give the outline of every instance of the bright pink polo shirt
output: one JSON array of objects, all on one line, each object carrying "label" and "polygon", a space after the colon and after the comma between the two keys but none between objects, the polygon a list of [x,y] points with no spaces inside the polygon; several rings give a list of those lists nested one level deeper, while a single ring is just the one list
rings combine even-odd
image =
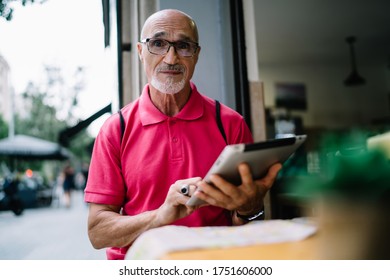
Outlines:
[{"label": "bright pink polo shirt", "polygon": [[[170,186],[178,180],[199,176],[204,176],[226,144],[218,128],[215,115],[215,101],[199,93],[195,85],[191,83],[192,91],[191,96],[182,110],[174,117],[166,116],[157,109],[150,100],[148,84],[144,89],[140,98],[124,107],[122,111],[126,123],[126,127],[122,143],[120,143],[121,133],[119,116],[115,113],[104,123],[96,139],[91,161],[88,181],[85,193],[85,201],[93,203],[123,206],[123,215],[136,215],[143,212],[159,208],[163,203]],[[220,226],[231,225],[230,213],[222,208],[207,206],[199,209],[192,214],[175,222],[174,224],[194,227],[201,226]],[[253,142],[251,134],[242,116],[228,107],[221,104],[221,116],[223,124],[229,143],[246,143]],[[108,259],[123,259],[128,248],[110,248],[107,252]]]}]

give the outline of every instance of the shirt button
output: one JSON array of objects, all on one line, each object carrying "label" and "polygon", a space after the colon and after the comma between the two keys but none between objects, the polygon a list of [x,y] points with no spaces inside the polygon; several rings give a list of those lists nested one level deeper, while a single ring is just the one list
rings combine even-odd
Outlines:
[{"label": "shirt button", "polygon": [[172,140],[174,143],[178,142],[178,138],[177,137],[173,137]]}]

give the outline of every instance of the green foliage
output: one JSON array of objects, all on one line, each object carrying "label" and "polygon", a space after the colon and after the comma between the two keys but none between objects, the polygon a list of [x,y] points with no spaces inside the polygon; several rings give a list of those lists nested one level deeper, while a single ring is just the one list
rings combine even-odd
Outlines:
[{"label": "green foliage", "polygon": [[90,145],[94,140],[86,131],[82,131],[70,142],[70,146],[69,148],[74,155],[77,155],[78,160],[81,162],[89,162],[90,160],[91,154]]},{"label": "green foliage", "polygon": [[[29,86],[30,90],[23,93],[23,104],[25,104],[25,110],[15,115],[15,134],[24,134],[44,139],[55,142],[58,142],[58,136],[60,131],[69,126],[72,126],[65,120],[60,120],[56,117],[58,110],[55,106],[47,104],[47,93],[41,92],[35,86]],[[80,160],[89,161],[90,153],[87,147],[93,138],[85,131],[83,131],[71,142],[69,148]]]},{"label": "green foliage", "polygon": [[7,124],[2,117],[0,113],[0,139],[4,138],[8,136],[8,126]]},{"label": "green foliage", "polygon": [[67,126],[66,122],[58,120],[56,116],[56,108],[52,106],[45,104],[45,94],[38,92],[31,93],[25,92],[23,95],[24,103],[26,107],[22,114],[15,114],[15,134],[25,134],[36,137],[56,142],[57,141],[59,131]]},{"label": "green foliage", "polygon": [[[82,91],[84,82],[83,73],[84,69],[80,66],[75,70],[78,75],[78,79],[72,83],[68,83],[63,77],[60,67],[50,66],[46,66],[46,75],[47,81],[40,85],[37,85],[31,82],[27,85],[25,92],[18,96],[20,99],[18,103],[17,110],[14,114],[15,134],[23,134],[39,138],[58,143],[59,133],[64,129],[73,126],[80,121],[73,113],[77,106],[78,93]],[[91,154],[90,146],[94,139],[86,131],[82,131],[76,137],[71,139],[68,148],[74,156],[71,160],[74,164],[85,162],[89,162]],[[30,168],[37,171],[42,170],[45,162],[37,160],[22,160],[18,159],[17,164],[9,163],[12,169],[16,167],[19,170],[24,170]],[[3,134],[3,138],[8,136],[8,130],[7,126],[0,116],[0,139]],[[7,160],[4,158],[0,158],[0,162]]]},{"label": "green foliage", "polygon": [[[8,127],[7,123],[3,120],[1,113],[0,115],[0,139],[6,138],[8,135]],[[1,155],[0,158],[0,164],[3,161],[5,161],[5,157],[4,159]],[[1,171],[0,169],[0,173],[1,175]]]},{"label": "green foliage", "polygon": [[382,151],[373,149],[368,149],[366,143],[366,134],[364,133],[346,136],[336,140],[335,134],[325,138],[321,161],[322,161],[321,170],[318,174],[307,174],[307,176],[302,176],[290,184],[289,189],[292,194],[298,197],[311,199],[317,197],[327,197],[340,198],[378,203],[383,202],[388,203],[390,199],[390,161]]}]

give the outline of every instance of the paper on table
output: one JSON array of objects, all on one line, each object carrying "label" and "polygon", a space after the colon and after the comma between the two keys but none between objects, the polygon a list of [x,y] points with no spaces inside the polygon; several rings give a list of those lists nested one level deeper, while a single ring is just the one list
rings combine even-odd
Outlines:
[{"label": "paper on table", "polygon": [[222,248],[244,246],[256,244],[260,244],[284,242],[303,240],[316,232],[317,228],[314,224],[308,223],[297,222],[293,220],[268,220],[266,221],[257,221],[242,226],[206,227],[199,227],[193,228],[182,226],[166,226],[150,230],[140,235],[130,248],[126,255],[126,259],[141,260],[147,260],[158,259],[170,252],[186,250],[212,248]]}]

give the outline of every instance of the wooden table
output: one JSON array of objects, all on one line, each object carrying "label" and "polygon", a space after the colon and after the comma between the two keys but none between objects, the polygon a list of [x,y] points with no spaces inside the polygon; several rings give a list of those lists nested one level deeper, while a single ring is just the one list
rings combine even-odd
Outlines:
[{"label": "wooden table", "polygon": [[288,242],[272,244],[264,244],[242,247],[237,247],[221,249],[215,249],[193,250],[188,251],[172,252],[161,259],[170,260],[312,260],[319,259],[317,247],[318,243],[318,233],[304,240],[295,242]]}]

